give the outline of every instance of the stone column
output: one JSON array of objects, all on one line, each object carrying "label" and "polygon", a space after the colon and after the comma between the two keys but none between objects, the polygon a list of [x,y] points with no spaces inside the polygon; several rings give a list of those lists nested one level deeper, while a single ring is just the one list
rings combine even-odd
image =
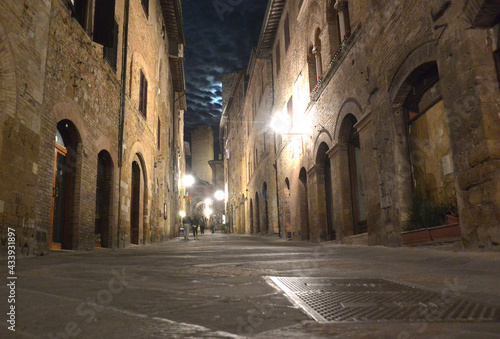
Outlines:
[{"label": "stone column", "polygon": [[318,165],[314,165],[307,173],[308,196],[309,210],[309,222],[311,233],[311,241],[320,242],[322,237],[326,239],[326,228],[327,222],[326,213],[326,209],[320,207],[325,203],[325,196],[324,187],[318,183],[320,183],[323,175]]},{"label": "stone column", "polygon": [[373,148],[373,128],[371,115],[371,111],[367,111],[360,119],[354,127],[358,132],[360,140],[362,154],[363,168],[357,170],[361,170],[364,181],[364,185],[366,201],[366,215],[367,221],[368,245],[381,245],[385,244],[385,230],[382,229],[379,221],[380,217],[379,178],[376,165],[376,160]]},{"label": "stone column", "polygon": [[334,7],[338,12],[338,16],[340,32],[341,42],[346,34],[346,16],[345,12],[347,8],[347,2],[344,0],[337,0]]},{"label": "stone column", "polygon": [[[312,50],[312,52],[315,58],[316,72],[317,78],[321,77],[322,75],[322,69],[321,52],[321,48],[318,46],[314,46]],[[318,81],[318,79],[315,80]]]},{"label": "stone column", "polygon": [[327,155],[330,160],[332,181],[333,201],[333,214],[334,224],[336,236],[336,242],[341,243],[344,236],[344,228],[343,207],[342,184],[341,175],[342,171],[340,155],[341,145],[337,144],[327,151]]},{"label": "stone column", "polygon": [[[442,92],[450,134],[450,143],[455,171],[458,206],[463,245],[473,247],[479,246],[490,247],[500,243],[500,167],[498,159],[500,159],[500,126],[498,122],[498,105],[500,97],[492,50],[485,42],[489,39],[487,29],[471,29],[466,22],[455,20],[449,23],[449,28],[441,35],[438,47],[438,63],[440,80],[443,84]],[[471,65],[465,72],[464,65]],[[461,45],[455,42],[462,41]]]}]

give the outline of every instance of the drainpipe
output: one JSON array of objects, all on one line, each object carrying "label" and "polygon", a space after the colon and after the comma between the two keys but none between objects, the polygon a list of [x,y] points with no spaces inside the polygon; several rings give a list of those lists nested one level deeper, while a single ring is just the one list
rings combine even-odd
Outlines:
[{"label": "drainpipe", "polygon": [[[275,157],[273,166],[275,169],[276,183],[275,181],[276,189],[277,213],[278,229],[279,235],[281,238],[281,233],[280,210],[279,199],[278,176],[277,154],[277,150],[276,141],[277,137],[276,132],[274,132],[274,155]],[[272,87],[271,85],[272,91],[272,106],[271,104],[272,110],[274,109],[275,94],[274,85],[274,73],[273,66],[274,68],[272,53],[270,58],[271,66],[271,77]]]},{"label": "drainpipe", "polygon": [[121,184],[123,160],[124,127],[125,119],[126,88],[126,80],[128,36],[129,14],[129,4],[130,0],[125,0],[124,21],[123,37],[122,54],[121,91],[121,108],[119,124],[119,133],[118,140],[119,144],[118,157],[119,177],[118,214],[117,241],[117,248],[119,248],[120,240],[121,216]]}]

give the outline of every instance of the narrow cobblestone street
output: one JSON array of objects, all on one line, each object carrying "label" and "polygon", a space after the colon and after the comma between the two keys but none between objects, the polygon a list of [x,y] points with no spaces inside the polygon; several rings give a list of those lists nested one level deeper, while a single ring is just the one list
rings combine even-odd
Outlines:
[{"label": "narrow cobblestone street", "polygon": [[[449,293],[474,301],[500,308],[500,291],[497,286],[500,273],[500,253],[456,252],[426,248],[391,248],[286,242],[273,237],[227,235],[218,233],[201,235],[199,240],[184,241],[179,238],[164,243],[119,250],[101,250],[90,252],[53,251],[49,256],[21,259],[17,260],[16,303],[16,335],[21,338],[190,338],[275,337],[342,338],[499,338],[500,325],[499,321],[430,322],[422,321],[415,323],[400,321],[371,322],[357,321],[322,323],[314,321],[270,282],[269,276],[386,279],[443,294]],[[3,315],[7,310],[7,287],[5,283],[0,287]],[[4,260],[0,272],[6,278],[6,264]],[[1,331],[5,333],[7,325],[4,320]]]}]

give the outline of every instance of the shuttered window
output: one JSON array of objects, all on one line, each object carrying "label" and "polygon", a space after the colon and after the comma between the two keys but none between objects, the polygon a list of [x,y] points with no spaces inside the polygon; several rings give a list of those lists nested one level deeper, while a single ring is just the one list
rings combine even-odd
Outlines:
[{"label": "shuttered window", "polygon": [[284,27],[284,33],[285,47],[285,51],[287,51],[290,44],[290,31],[289,18],[288,13],[285,18]]},{"label": "shuttered window", "polygon": [[104,46],[103,53],[103,57],[108,63],[112,69],[116,72],[117,68],[117,64],[118,42],[118,25],[116,21],[114,21],[114,23],[112,31],[112,36],[113,38],[111,47],[108,47]]},{"label": "shuttered window", "polygon": [[113,47],[114,37],[113,31],[115,22],[115,0],[95,0],[94,28],[93,33],[93,40],[98,43],[106,47],[111,48]]},{"label": "shuttered window", "polygon": [[79,23],[86,32],[90,35],[91,25],[91,20],[89,23],[89,19],[91,19],[91,13],[93,6],[92,0],[70,0],[69,2],[71,9],[72,15]]},{"label": "shuttered window", "polygon": [[140,83],[139,104],[139,110],[146,119],[147,116],[147,93],[148,83],[144,74],[141,69],[140,74]]},{"label": "shuttered window", "polygon": [[149,11],[149,0],[141,0],[141,3],[145,13],[145,14],[148,19]]}]

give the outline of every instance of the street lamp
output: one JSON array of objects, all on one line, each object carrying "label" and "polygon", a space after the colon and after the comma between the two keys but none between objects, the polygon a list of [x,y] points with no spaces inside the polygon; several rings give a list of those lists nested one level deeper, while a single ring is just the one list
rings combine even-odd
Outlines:
[{"label": "street lamp", "polygon": [[215,200],[220,201],[224,199],[225,195],[224,191],[220,190],[219,190],[214,193]]},{"label": "street lamp", "polygon": [[212,215],[212,210],[211,208],[207,206],[204,210],[204,213],[207,218],[210,218],[211,213]]},{"label": "street lamp", "polygon": [[211,198],[206,198],[204,201],[205,205],[207,206],[211,205],[213,201],[212,200]]},{"label": "street lamp", "polygon": [[185,175],[183,179],[183,185],[186,187],[190,187],[194,184],[195,180],[193,176],[191,175]]},{"label": "street lamp", "polygon": [[278,134],[283,134],[290,130],[291,124],[291,120],[288,115],[283,112],[284,111],[280,111],[273,116],[271,120],[270,127]]}]

